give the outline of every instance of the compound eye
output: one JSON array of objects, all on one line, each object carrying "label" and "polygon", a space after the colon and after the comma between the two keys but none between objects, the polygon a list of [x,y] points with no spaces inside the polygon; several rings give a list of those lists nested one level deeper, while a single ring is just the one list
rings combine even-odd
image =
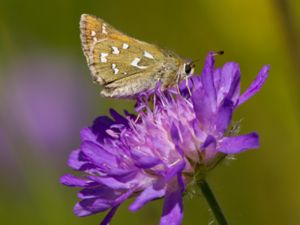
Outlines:
[{"label": "compound eye", "polygon": [[190,74],[191,70],[192,72],[192,68],[191,64],[186,64],[185,67],[185,72],[186,74]]}]

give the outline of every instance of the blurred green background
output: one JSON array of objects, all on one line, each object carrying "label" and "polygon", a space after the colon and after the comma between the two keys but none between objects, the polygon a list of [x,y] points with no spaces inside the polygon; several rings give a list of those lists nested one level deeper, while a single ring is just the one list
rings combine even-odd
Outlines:
[{"label": "blurred green background", "polygon": [[[82,1],[60,0],[45,1],[29,0],[1,0],[0,6],[0,183],[0,224],[18,225],[97,225],[102,218],[102,214],[84,218],[78,218],[72,214],[72,208],[76,201],[76,190],[61,186],[58,179],[61,175],[70,171],[66,164],[68,154],[79,145],[79,132],[82,127],[90,124],[97,115],[107,114],[109,108],[114,107],[120,110],[127,108],[132,109],[132,102],[105,99],[99,96],[99,87],[93,84],[81,50],[79,36],[79,18],[82,13],[89,13],[97,15],[127,34],[174,51],[183,56],[195,59],[201,59],[197,66],[199,72],[206,54],[210,50],[225,50],[225,55],[217,58],[217,64],[221,65],[228,60],[240,63],[242,74],[242,84],[245,89],[252,81],[263,64],[271,64],[270,76],[261,92],[246,104],[241,107],[235,115],[235,119],[242,119],[242,133],[257,131],[261,136],[261,148],[238,155],[236,160],[221,165],[212,172],[208,179],[231,225],[284,225],[300,225],[300,100],[300,1],[262,0],[243,1],[235,0],[192,0],[188,1],[172,0],[137,1],[132,0],[96,1]],[[146,206],[139,213],[132,213],[127,210],[128,203],[122,206],[111,224],[151,225],[158,224],[162,205],[160,200]],[[193,224],[211,224],[212,216],[202,196],[196,196],[191,199],[185,198],[185,214],[183,225]]]}]

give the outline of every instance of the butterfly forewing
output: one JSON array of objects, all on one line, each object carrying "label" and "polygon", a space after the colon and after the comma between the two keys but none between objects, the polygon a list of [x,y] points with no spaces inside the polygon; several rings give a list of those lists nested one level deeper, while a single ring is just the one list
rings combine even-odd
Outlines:
[{"label": "butterfly forewing", "polygon": [[100,40],[109,38],[108,33],[116,32],[119,33],[116,29],[111,28],[111,26],[103,21],[103,20],[94,16],[86,14],[82,14],[80,21],[80,35],[83,51],[87,59],[88,60],[89,60],[89,56],[92,48],[94,44]]},{"label": "butterfly forewing", "polygon": [[99,71],[99,75],[102,77],[105,82],[110,82],[114,80],[121,79],[124,77],[130,76],[134,74],[143,73],[147,70],[150,71],[154,71],[158,69],[162,64],[162,60],[157,53],[155,55],[153,49],[149,50],[143,50],[147,48],[141,48],[131,44],[127,43],[124,45],[123,41],[115,40],[106,40],[106,41],[98,43],[95,45],[92,51],[92,60],[94,64],[96,71]]},{"label": "butterfly forewing", "polygon": [[93,16],[84,14],[81,18],[81,37],[83,50],[92,73],[95,78],[100,84],[104,84],[127,77],[140,72],[144,72],[145,69],[153,69],[160,66],[163,60],[163,52],[154,45],[139,41],[124,34],[123,34],[102,20]]}]

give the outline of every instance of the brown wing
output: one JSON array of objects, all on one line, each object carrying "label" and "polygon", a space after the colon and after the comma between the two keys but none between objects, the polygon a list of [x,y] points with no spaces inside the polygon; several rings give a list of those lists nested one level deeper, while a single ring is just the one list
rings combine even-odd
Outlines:
[{"label": "brown wing", "polygon": [[117,30],[101,19],[91,15],[82,14],[80,24],[82,47],[90,69],[94,78],[99,84],[104,85],[111,82],[144,72],[149,70],[154,71],[159,70],[163,63],[165,57],[163,51],[154,45],[137,40],[126,35]]}]

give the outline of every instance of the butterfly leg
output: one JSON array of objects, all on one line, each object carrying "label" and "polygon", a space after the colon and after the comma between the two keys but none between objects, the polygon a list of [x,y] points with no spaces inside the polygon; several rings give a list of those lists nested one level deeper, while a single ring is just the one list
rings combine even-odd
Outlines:
[{"label": "butterfly leg", "polygon": [[180,88],[179,87],[179,83],[177,83],[176,86],[178,94],[181,95]]},{"label": "butterfly leg", "polygon": [[190,89],[188,81],[188,77],[185,78],[186,86],[187,88],[190,96],[192,96],[192,93]]},{"label": "butterfly leg", "polygon": [[181,95],[181,94],[179,86],[180,81],[180,77],[177,73],[176,78],[176,88],[179,95]]},{"label": "butterfly leg", "polygon": [[157,97],[154,93],[153,98],[152,106],[153,110],[154,110],[156,106]]},{"label": "butterfly leg", "polygon": [[138,113],[138,114],[135,120],[134,119],[134,124],[138,124],[137,123],[141,116],[140,117],[140,113]]},{"label": "butterfly leg", "polygon": [[[192,96],[192,94],[191,90],[189,86],[188,79],[188,77],[185,78],[186,86],[186,87],[190,96]],[[178,93],[178,94],[182,95],[181,94],[179,86],[179,80],[176,85],[176,86]]]}]

